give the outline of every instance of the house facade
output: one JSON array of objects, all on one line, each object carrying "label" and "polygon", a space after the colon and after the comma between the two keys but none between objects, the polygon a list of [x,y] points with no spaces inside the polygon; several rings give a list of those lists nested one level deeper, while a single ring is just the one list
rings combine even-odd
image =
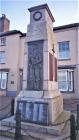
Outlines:
[{"label": "house facade", "polygon": [[[23,65],[24,53],[24,49],[25,45],[26,34],[21,32],[17,30],[11,30],[10,32],[9,27],[10,21],[7,19],[5,15],[2,15],[2,18],[0,18],[0,25],[4,28],[0,29],[0,96],[4,95],[5,96],[16,96],[22,88],[23,76],[23,67],[24,63]],[[76,24],[72,24],[56,27],[54,27],[54,31],[56,43],[57,45],[55,49],[58,49],[56,50],[58,57],[58,83],[59,89],[61,92],[64,98],[79,98],[79,23],[74,23]],[[7,25],[5,28],[6,23]],[[3,27],[2,25],[3,23]]]},{"label": "house facade", "polygon": [[65,97],[63,98],[79,98],[79,23],[74,23],[76,24],[71,24],[63,26],[57,27],[54,28],[55,37],[56,37],[57,46],[58,62],[58,80],[59,90],[63,93],[61,94]]},{"label": "house facade", "polygon": [[[20,32],[21,31],[15,30],[10,31],[8,27],[10,26],[8,25],[7,26],[5,31],[5,24],[4,26],[3,24],[4,28],[1,30],[0,35],[0,97],[1,95],[8,96],[16,96],[22,88],[22,83],[23,67],[23,59],[24,49],[25,35]],[[4,23],[6,19],[5,15],[4,17],[3,15],[2,21],[3,23],[0,22],[2,24]],[[9,23],[8,20],[6,22],[8,24]],[[4,22],[3,21],[4,19]]]}]

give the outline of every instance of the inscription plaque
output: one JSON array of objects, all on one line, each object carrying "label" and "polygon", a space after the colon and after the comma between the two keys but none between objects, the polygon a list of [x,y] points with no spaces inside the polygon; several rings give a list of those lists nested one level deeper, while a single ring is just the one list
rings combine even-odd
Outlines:
[{"label": "inscription plaque", "polygon": [[48,103],[34,102],[19,101],[18,100],[17,109],[20,109],[21,113],[21,117],[22,121],[30,122],[40,124],[47,125],[48,123]]},{"label": "inscription plaque", "polygon": [[27,83],[27,89],[30,90],[42,90],[43,88],[43,41],[36,41],[32,42],[29,42],[28,45],[28,68]]},{"label": "inscription plaque", "polygon": [[34,106],[34,110],[33,117],[33,121],[37,122],[38,121],[39,111],[39,104],[36,104],[35,102]]},{"label": "inscription plaque", "polygon": [[27,102],[26,105],[26,120],[31,121],[32,121],[33,115],[33,103],[29,102]]},{"label": "inscription plaque", "polygon": [[25,118],[25,105],[23,101],[18,101],[17,106],[17,111],[19,109],[21,113],[21,119]]},{"label": "inscription plaque", "polygon": [[47,124],[48,122],[48,104],[43,103],[45,104],[40,104],[39,117],[39,121],[42,123]]}]

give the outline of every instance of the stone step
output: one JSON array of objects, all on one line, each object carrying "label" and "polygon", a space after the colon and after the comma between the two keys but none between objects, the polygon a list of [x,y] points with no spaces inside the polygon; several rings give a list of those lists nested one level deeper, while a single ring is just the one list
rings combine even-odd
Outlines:
[{"label": "stone step", "polygon": [[[69,125],[67,125],[67,127],[65,127],[66,129],[64,129],[64,133],[63,132],[61,136],[53,136],[53,135],[49,135],[49,134],[43,134],[43,133],[35,133],[35,132],[28,131],[28,130],[25,132],[25,134],[22,131],[23,137],[22,140],[26,140],[27,139],[27,140],[63,140],[63,138],[67,137],[69,134],[68,133],[69,132]],[[1,136],[5,136],[5,138],[7,137],[7,140],[8,140],[9,137],[11,139],[12,138],[12,140],[13,140],[14,137],[14,133],[15,131],[13,130],[8,131],[5,133],[5,130],[9,130],[9,128],[5,126],[2,127],[4,128],[4,131],[2,131],[2,133],[0,133]],[[70,138],[66,140],[70,140]],[[68,132],[65,132],[68,131]],[[6,139],[3,139],[6,140]],[[1,139],[1,140],[3,140]],[[0,132],[1,132],[1,131]],[[65,133],[65,134],[64,134]],[[67,133],[67,134],[66,133]]]},{"label": "stone step", "polygon": [[12,127],[4,126],[2,125],[2,121],[0,121],[0,136],[4,136],[14,138],[15,129],[11,128]]},{"label": "stone step", "polygon": [[[58,118],[55,123],[51,124],[53,125],[45,126],[31,123],[21,122],[21,127],[23,131],[22,130],[23,135],[27,135],[23,132],[29,131],[27,132],[38,133],[44,134],[47,135],[45,134],[56,136],[61,136],[61,134],[67,122],[64,121],[68,120],[70,117],[70,112],[65,111],[63,112],[62,113]],[[6,119],[5,119],[1,121],[1,130],[5,131],[7,129],[11,128],[13,130],[9,130],[9,132],[14,133],[15,121],[14,116],[11,117]],[[65,122],[66,123],[61,123],[64,122]],[[5,126],[5,130],[4,129]],[[56,125],[57,124],[59,125]]]}]

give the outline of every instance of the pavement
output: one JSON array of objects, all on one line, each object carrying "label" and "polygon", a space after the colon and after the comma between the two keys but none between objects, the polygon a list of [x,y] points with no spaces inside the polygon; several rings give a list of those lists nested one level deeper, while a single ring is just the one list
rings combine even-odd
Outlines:
[{"label": "pavement", "polygon": [[78,130],[77,140],[79,140],[79,132]]},{"label": "pavement", "polygon": [[4,96],[0,96],[0,110],[3,106],[4,107],[10,103],[13,98],[13,97]]},{"label": "pavement", "polygon": [[77,104],[79,104],[79,99],[64,99],[63,101],[64,109],[68,111],[71,111],[73,113],[77,113]]},{"label": "pavement", "polygon": [[3,116],[8,116],[10,114],[11,108],[11,99],[12,101],[13,97],[4,96],[0,96],[0,119],[3,118],[5,117]]},{"label": "pavement", "polygon": [[15,140],[13,139],[8,137],[0,136],[0,140]]}]

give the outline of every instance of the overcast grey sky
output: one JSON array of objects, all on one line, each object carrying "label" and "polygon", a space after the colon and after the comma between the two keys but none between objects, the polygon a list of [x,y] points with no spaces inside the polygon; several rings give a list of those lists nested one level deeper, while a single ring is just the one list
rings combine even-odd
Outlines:
[{"label": "overcast grey sky", "polygon": [[0,10],[1,8],[0,13],[0,17],[2,13],[5,14],[6,14],[7,18],[10,19],[10,29],[12,30],[16,29],[17,30],[21,30],[19,31],[26,32],[27,30],[27,24],[29,24],[29,18],[30,20],[28,8],[38,5],[42,4],[47,3],[55,19],[54,27],[57,26],[73,23],[79,22],[79,17],[78,19],[79,11],[79,0],[0,0],[0,6],[1,4]]}]

